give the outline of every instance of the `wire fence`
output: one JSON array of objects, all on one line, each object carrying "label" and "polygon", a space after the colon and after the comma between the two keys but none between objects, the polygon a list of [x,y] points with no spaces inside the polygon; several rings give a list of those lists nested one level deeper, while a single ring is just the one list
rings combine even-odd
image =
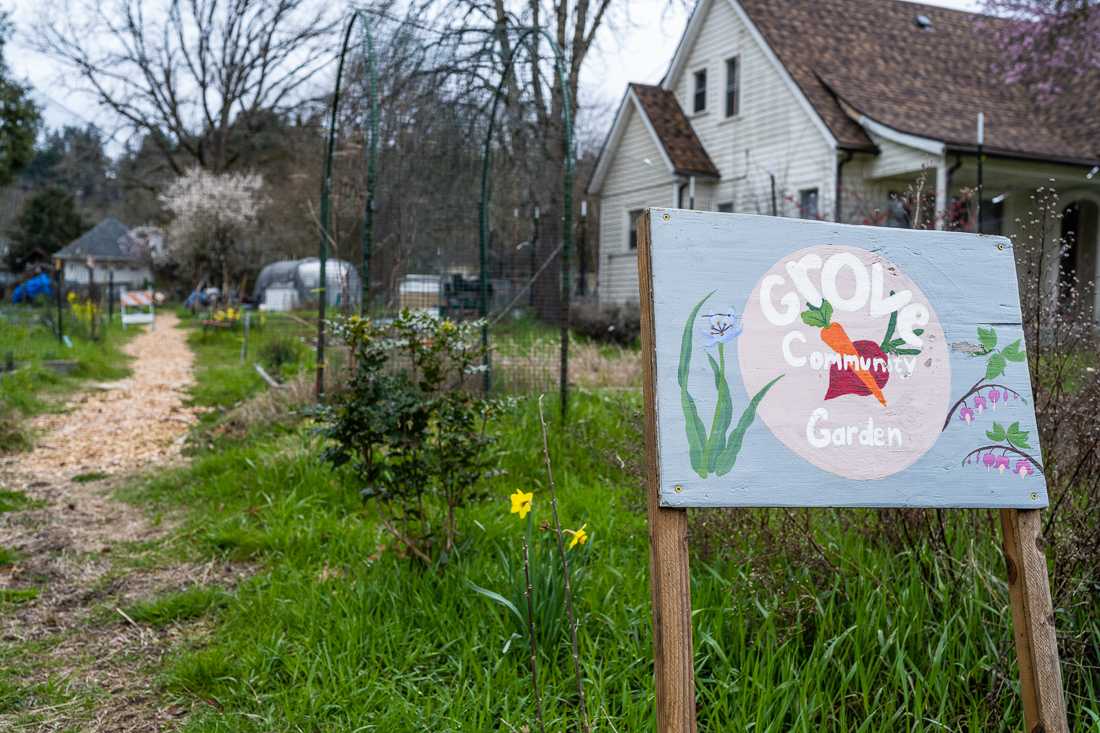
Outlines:
[{"label": "wire fence", "polygon": [[[528,97],[544,92],[513,62],[528,47],[518,43],[502,77],[496,70],[474,85],[468,67],[456,72],[453,60],[465,40],[443,39],[425,27],[390,18],[353,16],[346,31],[347,72],[343,64],[333,100],[331,140],[321,207],[322,254],[354,263],[364,278],[365,310],[375,317],[388,318],[408,308],[455,320],[484,319],[484,339],[491,352],[483,378],[486,390],[510,392],[551,392],[561,389],[564,408],[568,386],[568,324],[573,277],[569,267],[572,155],[568,109],[564,113],[565,124],[534,130],[526,116]],[[565,169],[546,168],[547,151],[559,146],[567,150]],[[356,18],[370,38],[360,43],[353,33]]]}]

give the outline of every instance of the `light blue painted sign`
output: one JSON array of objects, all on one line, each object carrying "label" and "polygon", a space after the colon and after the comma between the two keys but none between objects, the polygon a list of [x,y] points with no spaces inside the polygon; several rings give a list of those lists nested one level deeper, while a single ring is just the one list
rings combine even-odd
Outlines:
[{"label": "light blue painted sign", "polygon": [[650,236],[639,253],[651,266],[640,268],[642,298],[651,297],[655,379],[651,409],[656,422],[661,505],[669,506],[1044,507],[1047,501],[1022,325],[1012,245],[1006,238],[957,233],[854,226],[772,217],[656,209],[648,210]]}]

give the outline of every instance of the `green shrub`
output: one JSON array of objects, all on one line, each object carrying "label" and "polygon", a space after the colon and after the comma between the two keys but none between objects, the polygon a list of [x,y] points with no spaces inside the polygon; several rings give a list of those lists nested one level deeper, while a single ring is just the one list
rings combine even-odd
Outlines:
[{"label": "green shrub", "polygon": [[321,432],[331,443],[324,456],[336,466],[349,465],[360,482],[362,498],[378,506],[384,527],[425,563],[434,563],[452,550],[456,540],[455,510],[480,496],[477,485],[488,464],[490,440],[485,431],[486,421],[498,405],[471,390],[470,377],[479,370],[484,356],[478,322],[457,323],[407,311],[387,324],[353,316],[336,324],[334,329],[353,353],[355,368],[349,386],[318,411],[323,425]]},{"label": "green shrub", "polygon": [[640,306],[636,303],[606,305],[588,304],[577,305],[571,311],[571,323],[574,331],[596,342],[630,346],[637,345],[640,334]]}]

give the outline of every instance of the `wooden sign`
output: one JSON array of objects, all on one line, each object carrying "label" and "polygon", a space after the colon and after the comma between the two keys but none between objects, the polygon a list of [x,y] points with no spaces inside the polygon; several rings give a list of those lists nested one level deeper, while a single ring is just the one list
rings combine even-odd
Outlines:
[{"label": "wooden sign", "polygon": [[[1005,238],[933,231],[848,226],[817,221],[651,208],[640,223],[639,251],[652,535],[660,730],[694,730],[694,706],[684,689],[691,679],[686,520],[679,508],[733,506],[983,507],[1033,511],[1047,504],[1011,242]],[[1031,594],[1047,587],[1045,564],[1031,564]],[[1049,617],[1038,619],[1050,632],[1043,664],[1058,660]],[[1028,634],[1046,634],[1033,624]]]}]

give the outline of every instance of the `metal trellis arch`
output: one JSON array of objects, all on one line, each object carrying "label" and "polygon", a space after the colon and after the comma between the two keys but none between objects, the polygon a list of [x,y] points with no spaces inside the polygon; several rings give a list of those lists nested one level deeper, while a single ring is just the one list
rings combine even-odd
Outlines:
[{"label": "metal trellis arch", "polygon": [[[481,189],[479,216],[479,252],[480,278],[479,311],[483,321],[488,315],[488,242],[489,238],[488,211],[490,198],[489,175],[491,164],[491,146],[495,128],[497,111],[503,90],[524,42],[536,34],[540,35],[547,41],[554,53],[556,74],[561,88],[564,154],[562,232],[562,294],[560,380],[560,406],[562,418],[566,417],[568,404],[568,374],[571,280],[569,267],[572,245],[572,202],[575,161],[573,138],[571,101],[562,50],[550,33],[543,28],[526,26],[514,29],[520,32],[506,62],[494,94],[483,150]],[[482,326],[482,342],[486,350],[484,381],[486,392],[491,387],[491,374],[488,351],[488,321]]]},{"label": "metal trellis arch", "polygon": [[355,9],[348,20],[339,57],[335,87],[332,99],[326,150],[323,168],[321,197],[320,201],[319,298],[315,393],[319,402],[324,396],[325,344],[325,317],[328,294],[326,268],[329,242],[332,236],[331,211],[332,174],[337,116],[344,68],[353,30],[358,19],[364,37],[363,48],[369,88],[368,117],[369,141],[365,151],[367,160],[366,197],[362,230],[362,253],[360,314],[367,312],[369,297],[369,269],[373,232],[373,204],[379,131],[379,104],[373,42],[367,15],[364,11]]}]

